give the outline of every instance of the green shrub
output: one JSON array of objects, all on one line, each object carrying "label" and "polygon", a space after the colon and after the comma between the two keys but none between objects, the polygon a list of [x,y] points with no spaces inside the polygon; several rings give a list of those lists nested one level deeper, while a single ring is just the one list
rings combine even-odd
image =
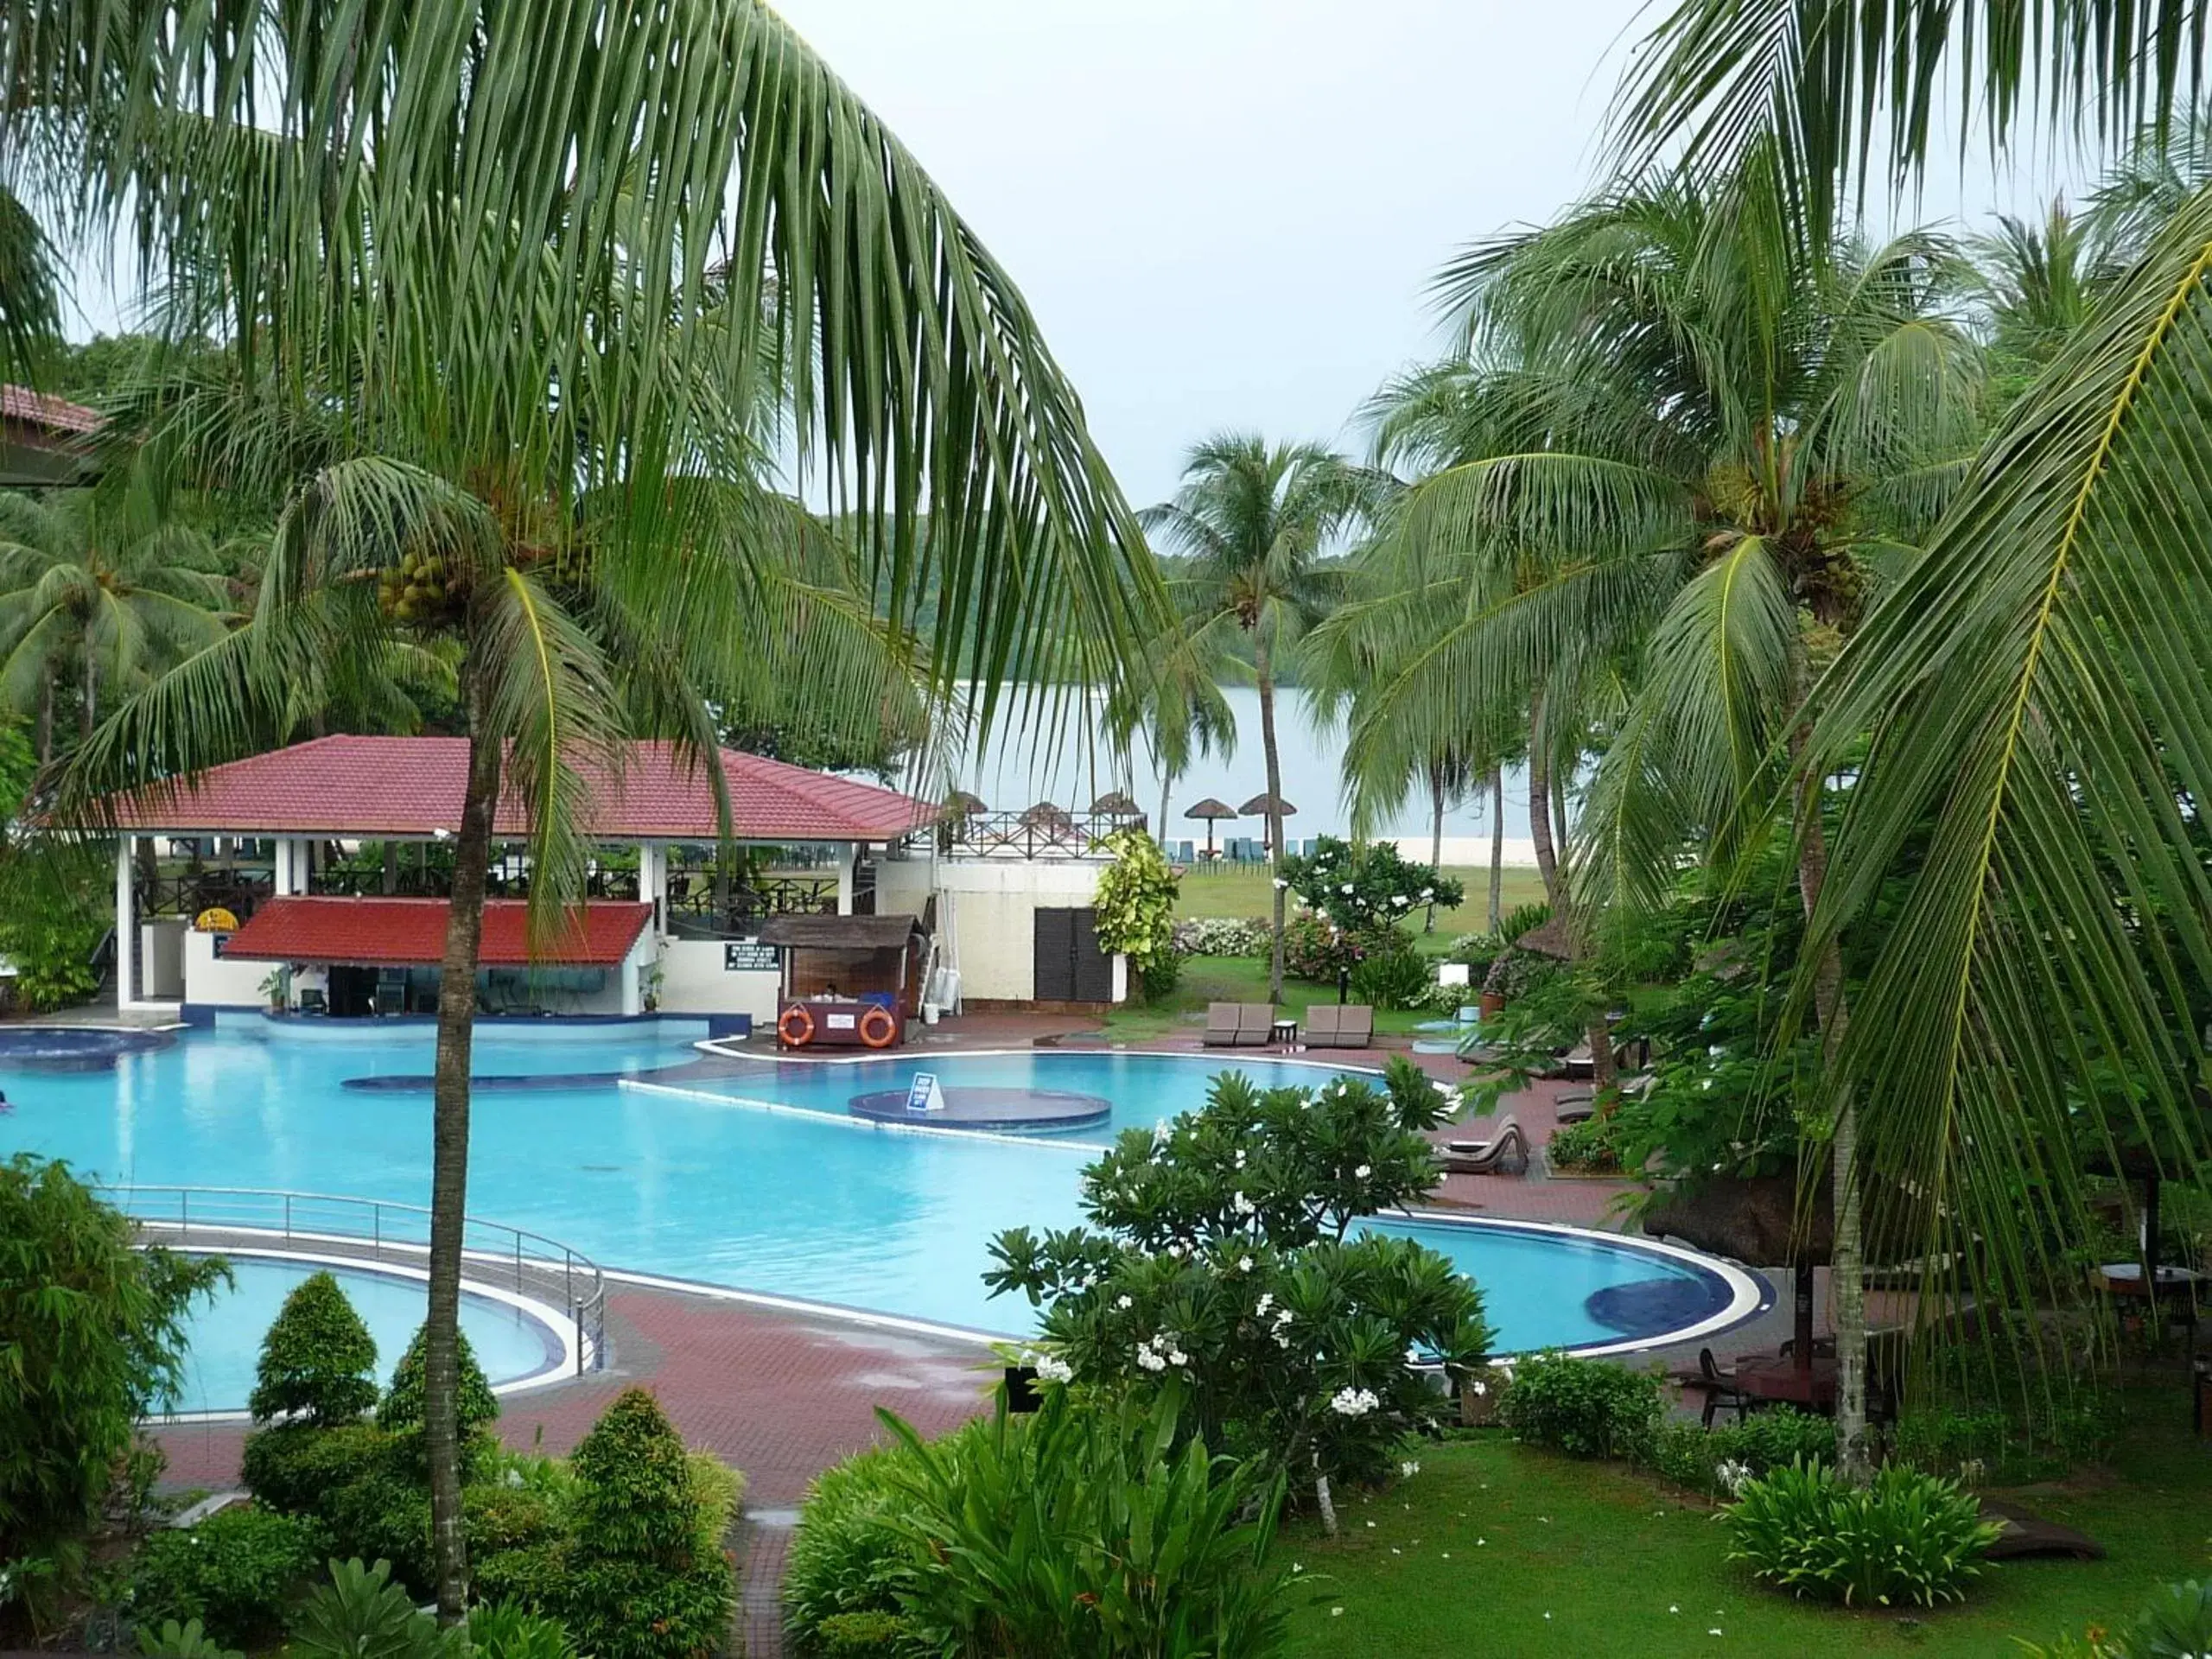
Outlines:
[{"label": "green shrub", "polygon": [[335,1554],[388,1564],[392,1576],[404,1587],[426,1596],[435,1589],[429,1496],[426,1481],[396,1449],[386,1466],[370,1471],[333,1492],[323,1511]]},{"label": "green shrub", "polygon": [[263,1339],[249,1408],[257,1423],[294,1416],[322,1427],[352,1422],[377,1403],[376,1349],[373,1338],[334,1276],[327,1271],[313,1274],[289,1294]]},{"label": "green shrub", "polygon": [[[912,1478],[912,1452],[902,1444],[865,1451],[820,1473],[810,1486],[787,1552],[783,1591],[786,1626],[800,1643],[821,1642],[829,1620],[842,1616],[894,1613],[899,1605],[894,1588],[907,1548],[895,1516],[909,1505],[902,1483]],[[964,1430],[936,1443],[932,1450],[943,1457],[956,1457]]]},{"label": "green shrub", "polygon": [[698,1516],[696,1548],[702,1556],[721,1552],[741,1507],[745,1482],[742,1473],[711,1453],[696,1452],[687,1454],[687,1472]]},{"label": "green shrub", "polygon": [[1832,1421],[1785,1406],[1761,1412],[1741,1423],[1719,1426],[1709,1431],[1693,1422],[1673,1421],[1661,1424],[1652,1437],[1647,1459],[1654,1471],[1678,1484],[1709,1496],[1731,1497],[1745,1479],[1758,1478],[1796,1462],[1816,1463],[1833,1461],[1835,1432]]},{"label": "green shrub", "polygon": [[813,1651],[826,1659],[873,1659],[913,1651],[918,1634],[912,1624],[897,1614],[877,1611],[833,1614],[817,1628],[813,1639]]},{"label": "green shrub", "polygon": [[72,1175],[65,1164],[21,1154],[0,1160],[0,1564],[35,1559],[49,1564],[37,1577],[18,1572],[13,1581],[35,1626],[41,1624],[84,1562],[84,1541],[100,1517],[118,1469],[133,1448],[139,1421],[177,1385],[185,1345],[183,1319],[192,1301],[229,1276],[219,1260],[186,1257],[158,1248],[139,1250],[130,1221]]},{"label": "green shrub", "polygon": [[1556,1128],[1547,1144],[1547,1162],[1554,1169],[1593,1173],[1617,1173],[1621,1166],[1614,1119],[1607,1116],[1593,1116],[1580,1122]]},{"label": "green shrub", "polygon": [[467,1636],[463,1627],[441,1632],[434,1618],[418,1611],[401,1585],[391,1581],[388,1562],[379,1560],[371,1568],[358,1560],[329,1562],[331,1582],[313,1591],[293,1618],[288,1659],[467,1659]]},{"label": "green shrub", "polygon": [[360,1479],[385,1471],[391,1457],[391,1438],[372,1425],[360,1422],[327,1429],[302,1421],[276,1425],[249,1434],[244,1446],[241,1476],[259,1505],[289,1513],[328,1516],[336,1493]]},{"label": "green shrub", "polygon": [[1500,1404],[1500,1421],[1522,1440],[1583,1457],[1615,1458],[1643,1455],[1664,1410],[1657,1377],[1611,1363],[1548,1352],[1519,1361]]},{"label": "green shrub", "polygon": [[1370,1004],[1378,1009],[1395,1010],[1423,1006],[1435,981],[1428,962],[1402,937],[1394,933],[1383,947],[1370,950],[1351,971],[1349,989],[1352,1000]]},{"label": "green shrub", "polygon": [[1285,971],[1289,977],[1325,984],[1334,984],[1340,971],[1348,973],[1357,965],[1364,952],[1356,937],[1313,916],[1301,916],[1286,924],[1283,934]]},{"label": "green shrub", "polygon": [[483,1602],[511,1604],[531,1611],[558,1617],[567,1606],[566,1592],[571,1575],[571,1539],[564,1535],[542,1541],[499,1550],[480,1558],[472,1554],[469,1564],[472,1594]]},{"label": "green shrub", "polygon": [[741,1490],[730,1472],[692,1459],[655,1399],[643,1389],[630,1389],[616,1398],[572,1455],[575,1529],[560,1612],[579,1648],[600,1659],[673,1659],[721,1649],[727,1643],[735,1601],[732,1573],[720,1545]]},{"label": "green shrub", "polygon": [[245,1645],[281,1627],[283,1608],[297,1586],[314,1568],[325,1539],[315,1522],[257,1507],[238,1506],[221,1510],[191,1529],[161,1530],[146,1538],[131,1564],[130,1599],[135,1618],[143,1624],[197,1619],[216,1640]]},{"label": "green shrub", "polygon": [[149,1624],[137,1631],[137,1651],[147,1659],[244,1659],[238,1649],[227,1649],[205,1635],[201,1622],[195,1618],[181,1624],[174,1619],[163,1620],[157,1630]]},{"label": "green shrub", "polygon": [[1889,1429],[1889,1459],[1930,1474],[1974,1483],[2015,1484],[2064,1478],[2078,1464],[2101,1457],[2110,1440],[2112,1413],[2099,1402],[2056,1402],[2031,1413],[1991,1406],[1967,1408],[1937,1404],[1913,1405]]},{"label": "green shrub", "polygon": [[2064,1637],[2047,1647],[2020,1641],[2019,1648],[2027,1659],[2202,1659],[2212,1651],[2212,1580],[2167,1585],[2160,1588],[2133,1621],[2115,1634],[2092,1628],[2083,1637]]},{"label": "green shrub", "polygon": [[474,1608],[467,1620],[468,1652],[472,1659],[575,1659],[576,1649],[560,1622],[510,1604],[499,1603]]},{"label": "green shrub", "polygon": [[569,1530],[563,1516],[546,1497],[523,1488],[479,1485],[467,1488],[462,1493],[463,1528],[471,1563],[499,1553],[528,1548],[563,1538]]},{"label": "green shrub", "polygon": [[1800,1462],[1743,1484],[1736,1502],[1721,1510],[1732,1540],[1728,1559],[1746,1564],[1759,1577],[1796,1593],[1857,1605],[1935,1605],[1963,1598],[1965,1584],[1980,1573],[1979,1557],[1999,1535],[1999,1528],[1980,1520],[1977,1501],[1954,1484],[1893,1465],[1882,1468],[1867,1488],[1850,1486],[1828,1466]]},{"label": "green shrub", "polygon": [[[378,1425],[392,1433],[422,1430],[424,1420],[424,1356],[426,1329],[418,1329],[398,1363],[377,1410]],[[464,1333],[457,1333],[461,1373],[456,1408],[460,1432],[463,1437],[496,1420],[500,1408]]]}]

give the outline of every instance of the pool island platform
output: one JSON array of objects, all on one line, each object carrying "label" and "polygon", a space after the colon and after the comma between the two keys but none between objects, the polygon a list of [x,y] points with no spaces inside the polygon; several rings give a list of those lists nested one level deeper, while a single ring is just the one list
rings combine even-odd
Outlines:
[{"label": "pool island platform", "polygon": [[1112,1102],[1098,1096],[1073,1092],[977,1086],[955,1086],[939,1091],[940,1106],[919,1110],[911,1105],[911,1090],[868,1091],[853,1096],[848,1108],[853,1116],[880,1123],[914,1125],[935,1128],[1008,1133],[1048,1133],[1096,1126],[1111,1116]]}]

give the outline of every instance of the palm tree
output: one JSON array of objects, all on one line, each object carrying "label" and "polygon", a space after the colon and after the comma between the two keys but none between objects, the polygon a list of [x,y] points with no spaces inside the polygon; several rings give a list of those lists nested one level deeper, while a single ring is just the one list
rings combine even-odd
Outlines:
[{"label": "palm tree", "polygon": [[[55,221],[97,235],[125,211],[173,336],[232,342],[229,384],[181,387],[153,440],[206,481],[281,504],[253,622],[116,711],[87,744],[75,791],[175,776],[250,747],[283,709],[286,681],[314,668],[341,700],[365,683],[393,640],[450,645],[470,744],[437,1023],[426,1417],[440,1611],[457,1619],[467,1600],[454,1399],[474,985],[493,805],[505,786],[529,805],[538,937],[581,890],[580,766],[617,760],[626,734],[677,737],[716,779],[712,711],[757,688],[751,645],[773,631],[798,661],[832,661],[831,636],[874,621],[796,588],[786,575],[804,526],[759,485],[764,408],[786,411],[791,447],[822,492],[859,524],[899,649],[925,592],[938,624],[918,649],[932,685],[979,682],[987,723],[1004,687],[1045,663],[1109,683],[1168,621],[1141,540],[1014,285],[898,141],[782,21],[755,0],[708,0],[683,8],[561,0],[525,7],[373,1],[338,12],[260,0],[213,10],[163,0],[8,0],[0,8],[0,149]],[[863,718],[873,687],[816,687],[850,720]]]},{"label": "palm tree", "polygon": [[[1926,522],[1978,431],[1977,353],[1947,305],[1956,261],[1939,240],[1910,234],[1872,251],[1839,246],[1817,260],[1800,257],[1783,216],[1757,176],[1700,189],[1681,179],[1611,192],[1553,227],[1479,245],[1446,273],[1447,289],[1478,311],[1478,327],[1511,330],[1525,359],[1557,364],[1588,400],[1552,433],[1545,464],[1573,482],[1558,500],[1497,501],[1516,458],[1491,455],[1441,471],[1413,490],[1408,534],[1466,533],[1497,585],[1520,567],[1531,537],[1615,579],[1560,595],[1548,625],[1507,612],[1470,628],[1467,697],[1502,694],[1531,664],[1530,627],[1595,677],[1633,650],[1630,688],[1586,791],[1576,832],[1573,913],[1619,926],[1663,899],[1687,849],[1724,866],[1761,828],[1745,812],[1770,753],[1792,747],[1813,671],[1856,626],[1868,592],[1904,552],[1899,531]],[[1865,1463],[1862,1374],[1851,1349],[1858,1281],[1849,1101],[1837,1121],[1840,1450],[1854,1470]],[[1780,804],[1799,844],[1798,884],[1808,911],[1818,901],[1827,860],[1817,780]],[[1840,953],[1832,950],[1815,977],[1815,1017],[1833,1044],[1845,1031]]]},{"label": "palm tree", "polygon": [[58,288],[50,245],[41,226],[17,197],[0,185],[0,384],[37,381],[39,366],[60,337]]},{"label": "palm tree", "polygon": [[[1284,834],[1275,703],[1278,672],[1291,663],[1302,636],[1325,616],[1344,590],[1342,562],[1325,556],[1328,543],[1363,509],[1368,480],[1341,458],[1315,444],[1271,444],[1255,434],[1224,434],[1194,447],[1175,499],[1144,511],[1143,525],[1183,555],[1185,562],[1169,583],[1174,602],[1193,632],[1192,650],[1203,659],[1225,655],[1230,633],[1241,633],[1251,645],[1259,698],[1268,801],[1267,815],[1271,868],[1281,863]],[[1274,885],[1270,999],[1281,1001],[1284,969],[1285,888],[1279,879]]]},{"label": "palm tree", "polygon": [[104,507],[90,491],[71,491],[41,500],[0,492],[0,705],[34,720],[36,751],[41,764],[54,759],[54,690],[71,676],[77,681],[79,742],[91,734],[103,690],[118,696],[137,689],[152,674],[217,641],[226,631],[231,595],[213,544],[199,531],[181,524],[131,524],[130,513]]},{"label": "palm tree", "polygon": [[2063,1246],[2084,1236],[2082,1154],[2146,1147],[2169,1176],[2201,1172],[2210,1147],[2197,1103],[2212,917],[2197,808],[2212,780],[2212,722],[2199,666],[2211,651],[2212,438],[2196,390],[2212,367],[2212,195],[2177,130],[2204,67],[2204,0],[2148,10],[2105,0],[1992,8],[1918,0],[1683,0],[1662,27],[1624,107],[1633,144],[1688,141],[1694,156],[1771,146],[1772,168],[1811,223],[1868,175],[1861,120],[1886,136],[1900,180],[1925,165],[1931,110],[1947,99],[1999,149],[2031,118],[2178,158],[2162,224],[2133,226],[2137,255],[1989,437],[1927,545],[1871,613],[1819,690],[1800,775],[1858,766],[1808,943],[1814,953],[1880,905],[1890,921],[1834,1070],[1861,1103],[1862,1153],[1885,1199],[1868,1223],[2002,1306],[2080,1292]]}]

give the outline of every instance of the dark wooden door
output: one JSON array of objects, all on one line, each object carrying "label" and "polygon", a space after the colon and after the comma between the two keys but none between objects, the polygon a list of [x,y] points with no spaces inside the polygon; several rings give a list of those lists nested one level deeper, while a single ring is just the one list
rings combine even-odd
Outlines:
[{"label": "dark wooden door", "polygon": [[1094,912],[1090,908],[1040,907],[1034,912],[1034,998],[1040,1001],[1110,1002],[1113,995],[1111,957],[1101,950],[1096,935]]}]

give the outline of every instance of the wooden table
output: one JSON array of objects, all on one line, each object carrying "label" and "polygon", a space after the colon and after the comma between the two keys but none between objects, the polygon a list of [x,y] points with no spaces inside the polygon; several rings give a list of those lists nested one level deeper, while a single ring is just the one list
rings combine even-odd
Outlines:
[{"label": "wooden table", "polygon": [[1837,1399],[1837,1361],[1832,1357],[1815,1356],[1808,1364],[1801,1364],[1794,1356],[1756,1355],[1739,1357],[1735,1363],[1732,1380],[1738,1389],[1755,1399],[1795,1404],[1815,1411],[1833,1412]]},{"label": "wooden table", "polygon": [[1296,1020],[1278,1020],[1271,1023],[1270,1044],[1287,1048],[1295,1045],[1300,1029]]}]

